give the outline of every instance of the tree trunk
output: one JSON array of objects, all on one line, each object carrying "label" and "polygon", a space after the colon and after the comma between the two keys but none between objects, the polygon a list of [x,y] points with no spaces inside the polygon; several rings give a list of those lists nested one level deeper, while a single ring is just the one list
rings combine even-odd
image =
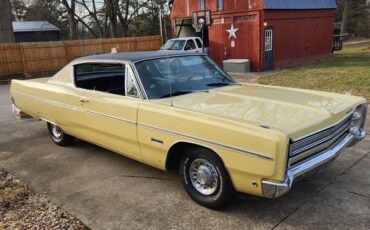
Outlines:
[{"label": "tree trunk", "polygon": [[341,34],[345,34],[347,33],[348,17],[350,6],[350,0],[344,0],[344,7],[342,16],[341,33]]},{"label": "tree trunk", "polygon": [[115,0],[106,0],[106,4],[107,12],[109,18],[111,29],[112,37],[118,37],[117,19],[117,15],[115,5]]},{"label": "tree trunk", "polygon": [[77,38],[77,21],[75,18],[75,8],[76,0],[71,0],[71,4],[70,6],[67,0],[62,0],[62,3],[65,7],[68,15],[69,27],[69,34],[70,40],[76,40]]},{"label": "tree trunk", "polygon": [[12,19],[11,8],[10,0],[0,0],[0,43],[10,43],[15,41],[12,23]]}]

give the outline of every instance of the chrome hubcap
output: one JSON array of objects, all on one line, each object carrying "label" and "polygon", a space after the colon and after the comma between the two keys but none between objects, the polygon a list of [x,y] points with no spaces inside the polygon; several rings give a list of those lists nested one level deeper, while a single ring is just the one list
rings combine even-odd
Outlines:
[{"label": "chrome hubcap", "polygon": [[219,176],[216,169],[208,160],[202,159],[195,159],[191,164],[189,169],[189,173],[190,179],[194,188],[199,192],[204,195],[211,195],[217,190],[219,182]]},{"label": "chrome hubcap", "polygon": [[62,131],[59,126],[58,126],[54,124],[52,124],[52,126],[51,130],[53,135],[56,139],[60,139],[62,135]]}]

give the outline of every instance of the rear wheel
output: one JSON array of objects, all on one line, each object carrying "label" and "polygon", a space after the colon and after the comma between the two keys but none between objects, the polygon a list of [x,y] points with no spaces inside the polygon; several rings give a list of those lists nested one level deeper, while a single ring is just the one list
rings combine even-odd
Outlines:
[{"label": "rear wheel", "polygon": [[58,125],[54,124],[48,122],[47,125],[50,137],[55,144],[62,146],[67,146],[71,145],[74,141],[74,137],[71,136],[63,132],[63,131]]},{"label": "rear wheel", "polygon": [[185,189],[191,198],[198,203],[209,208],[219,208],[226,205],[230,200],[235,192],[229,176],[221,160],[210,150],[202,148],[190,148],[182,158],[180,169],[180,173]]}]

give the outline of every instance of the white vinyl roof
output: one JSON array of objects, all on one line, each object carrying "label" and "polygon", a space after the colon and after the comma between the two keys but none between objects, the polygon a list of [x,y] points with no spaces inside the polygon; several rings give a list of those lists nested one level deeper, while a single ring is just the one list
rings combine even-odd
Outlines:
[{"label": "white vinyl roof", "polygon": [[40,31],[60,31],[60,29],[49,22],[47,21],[13,21],[13,31],[16,32],[21,32]]}]

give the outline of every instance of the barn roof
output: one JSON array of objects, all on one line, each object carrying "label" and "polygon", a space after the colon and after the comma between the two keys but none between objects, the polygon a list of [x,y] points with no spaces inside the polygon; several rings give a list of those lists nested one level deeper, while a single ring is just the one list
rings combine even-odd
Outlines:
[{"label": "barn roof", "polygon": [[336,9],[337,7],[335,0],[264,0],[265,8],[266,9]]},{"label": "barn roof", "polygon": [[13,31],[16,32],[24,32],[43,31],[60,31],[60,29],[49,22],[47,21],[13,21]]}]

